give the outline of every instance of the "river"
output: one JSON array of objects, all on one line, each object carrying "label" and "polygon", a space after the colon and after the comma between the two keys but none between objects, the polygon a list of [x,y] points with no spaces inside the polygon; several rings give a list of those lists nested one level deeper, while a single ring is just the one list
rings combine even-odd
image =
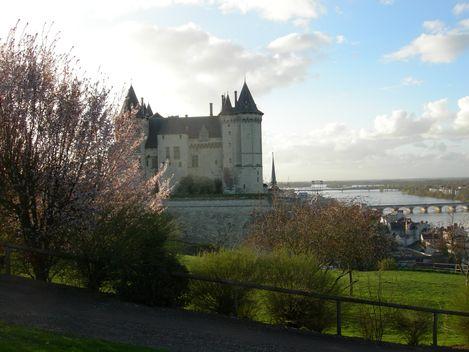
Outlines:
[{"label": "river", "polygon": [[[398,190],[387,190],[382,192],[379,190],[329,190],[325,189],[319,193],[325,197],[335,198],[341,200],[355,201],[372,205],[384,205],[393,204],[397,205],[416,204],[426,204],[447,202],[448,203],[458,203],[457,201],[447,200],[437,198],[416,196],[406,194]],[[457,223],[465,227],[469,227],[469,212],[464,212],[448,213],[445,212],[441,213],[408,214],[414,222],[427,221],[436,226],[447,226],[453,223]]]}]

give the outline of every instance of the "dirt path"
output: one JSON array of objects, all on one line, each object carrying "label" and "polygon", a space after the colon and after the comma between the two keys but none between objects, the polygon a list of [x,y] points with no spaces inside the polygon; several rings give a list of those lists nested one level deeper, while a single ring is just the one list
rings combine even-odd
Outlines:
[{"label": "dirt path", "polygon": [[339,352],[358,351],[362,352],[375,351],[409,351],[406,347],[386,346],[378,346],[358,341],[322,336],[315,334],[289,330],[208,314],[202,314],[173,309],[153,308],[121,302],[112,297],[93,293],[86,290],[56,285],[47,285],[43,283],[14,277],[0,276],[0,320],[7,322],[77,335],[152,347],[163,347],[172,352],[183,351],[195,352],[202,351],[239,352],[312,351]]}]

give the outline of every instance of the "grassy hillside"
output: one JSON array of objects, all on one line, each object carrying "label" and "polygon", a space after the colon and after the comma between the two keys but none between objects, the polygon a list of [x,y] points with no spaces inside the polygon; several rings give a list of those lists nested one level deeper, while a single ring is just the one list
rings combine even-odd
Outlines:
[{"label": "grassy hillside", "polygon": [[163,352],[163,350],[156,350],[147,348],[131,346],[123,344],[113,343],[99,340],[83,339],[42,331],[42,330],[26,328],[10,325],[0,322],[0,351],[5,352],[15,352],[19,351],[36,352],[129,352]]},{"label": "grassy hillside", "polygon": [[[374,300],[381,299],[389,302],[445,309],[457,309],[454,299],[464,286],[464,276],[457,274],[450,274],[412,271],[385,271],[381,272],[373,271],[371,272],[354,272],[354,279],[358,281],[354,286],[354,296]],[[360,336],[360,327],[359,320],[363,317],[362,312],[370,306],[345,303],[343,307],[343,334],[347,336]],[[455,320],[442,315],[439,319],[439,344],[452,346],[465,344],[463,338],[454,331]],[[384,336],[384,341],[395,342],[403,342],[397,333],[388,327]],[[195,256],[184,256],[180,260],[190,269],[194,262],[201,259]],[[257,317],[258,320],[268,323],[270,319],[264,312],[260,311]],[[388,316],[391,324],[394,312],[382,310]],[[427,336],[426,343],[431,344],[431,336]],[[334,334],[336,329],[330,329],[328,333]],[[348,277],[343,278],[345,285],[348,281]],[[347,290],[344,295],[348,294]]]}]

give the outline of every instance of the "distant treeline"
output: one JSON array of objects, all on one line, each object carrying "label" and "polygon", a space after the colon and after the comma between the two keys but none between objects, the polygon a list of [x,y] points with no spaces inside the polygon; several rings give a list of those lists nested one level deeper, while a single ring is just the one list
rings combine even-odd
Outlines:
[{"label": "distant treeline", "polygon": [[424,186],[408,186],[401,189],[404,193],[412,195],[422,196],[427,197],[431,197],[443,199],[449,199],[456,200],[464,202],[469,202],[469,185],[462,189],[454,188],[447,188],[452,190],[450,193],[438,190],[438,187]]}]

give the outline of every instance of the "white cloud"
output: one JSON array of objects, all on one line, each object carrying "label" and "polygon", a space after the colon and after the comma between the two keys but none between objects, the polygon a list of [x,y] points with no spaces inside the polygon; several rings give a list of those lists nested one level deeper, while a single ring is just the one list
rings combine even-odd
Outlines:
[{"label": "white cloud", "polygon": [[449,109],[448,103],[448,99],[444,98],[439,100],[429,102],[424,105],[424,111],[422,116],[425,118],[432,119],[436,121],[438,120],[443,121],[449,120],[454,117],[454,113]]},{"label": "white cloud", "polygon": [[80,15],[86,15],[93,18],[112,20],[138,13],[143,13],[153,9],[177,5],[198,6],[214,6],[224,13],[237,12],[244,14],[250,12],[258,13],[264,19],[275,21],[296,21],[305,25],[311,20],[316,19],[326,13],[326,8],[321,0],[287,0],[274,1],[268,0],[130,0],[84,0],[71,2],[58,0],[45,0],[41,1],[29,0],[18,0],[1,6],[3,12],[14,12],[23,16],[38,16],[53,17],[58,14],[57,19],[68,14]]},{"label": "white cloud", "polygon": [[[236,89],[241,85],[243,76],[247,75],[249,86],[257,96],[277,87],[288,85],[306,78],[313,59],[321,55],[326,48],[333,43],[333,39],[322,33],[300,34],[294,33],[275,39],[262,50],[249,50],[234,42],[216,37],[192,23],[183,26],[167,28],[137,25],[130,31],[132,47],[127,48],[135,57],[142,58],[139,64],[149,68],[148,72],[154,73],[154,84],[148,88],[144,87],[146,91],[161,91],[161,94],[171,94],[199,109],[213,99],[226,89]],[[164,80],[158,79],[160,73],[166,76]]]},{"label": "white cloud", "polygon": [[464,28],[469,28],[469,19],[466,19],[461,21],[460,20],[459,25]]},{"label": "white cloud", "polygon": [[320,51],[323,47],[332,43],[332,39],[327,35],[321,32],[315,32],[310,34],[304,34],[292,33],[281,37],[276,39],[270,43],[267,47],[270,50],[277,53],[283,53],[304,51],[310,49],[316,50]]},{"label": "white cloud", "polygon": [[445,23],[439,20],[432,20],[430,21],[425,21],[423,24],[423,28],[427,31],[431,33],[440,33],[445,31]]},{"label": "white cloud", "polygon": [[456,118],[455,123],[455,128],[461,130],[463,131],[461,132],[469,132],[469,96],[467,96],[460,99],[459,98],[458,105],[460,110],[459,111]]},{"label": "white cloud", "polygon": [[423,82],[424,81],[415,78],[411,76],[408,76],[404,78],[403,79],[401,82],[402,85],[407,86],[417,86],[422,84]]},{"label": "white cloud", "polygon": [[258,12],[263,18],[276,21],[286,21],[294,19],[301,19],[308,20],[318,18],[326,12],[326,9],[321,0],[294,0],[282,1],[260,0],[215,0],[221,10],[225,12],[238,11],[245,13],[252,11]]},{"label": "white cloud", "polygon": [[394,4],[394,0],[380,0],[380,3],[384,5],[392,5]]},{"label": "white cloud", "polygon": [[412,76],[407,76],[403,78],[399,84],[388,86],[381,88],[383,90],[389,90],[401,87],[418,86],[423,84],[423,80],[418,79]]},{"label": "white cloud", "polygon": [[469,11],[469,2],[466,2],[462,3],[462,2],[456,4],[453,9],[453,13],[456,15],[460,15],[465,12],[468,11]]},{"label": "white cloud", "polygon": [[434,21],[425,22],[424,26],[427,30],[432,29],[432,34],[424,33],[414,39],[411,43],[392,53],[384,56],[387,60],[406,61],[417,56],[422,62],[437,63],[451,63],[461,54],[469,48],[469,33],[460,28],[456,28],[451,30],[445,30],[441,27],[441,23]]},{"label": "white cloud", "polygon": [[336,43],[338,44],[342,44],[346,42],[346,39],[344,35],[337,35],[336,38]]},{"label": "white cloud", "polygon": [[426,118],[417,118],[405,111],[401,110],[397,110],[388,115],[381,115],[376,117],[374,123],[374,131],[370,131],[370,135],[376,137],[389,137],[391,136],[400,139],[410,136],[420,135],[429,132],[434,122],[432,119]]},{"label": "white cloud", "polygon": [[467,141],[469,134],[469,95],[458,101],[458,112],[450,111],[448,99],[442,99],[429,102],[423,106],[422,115],[415,115],[403,110],[398,110],[375,117],[372,127],[357,129],[338,122],[330,123],[323,127],[301,134],[276,136],[266,135],[266,149],[275,150],[279,178],[284,179],[295,174],[304,175],[303,169],[316,170],[315,178],[376,178],[440,176],[461,176],[469,172],[469,155]]}]

